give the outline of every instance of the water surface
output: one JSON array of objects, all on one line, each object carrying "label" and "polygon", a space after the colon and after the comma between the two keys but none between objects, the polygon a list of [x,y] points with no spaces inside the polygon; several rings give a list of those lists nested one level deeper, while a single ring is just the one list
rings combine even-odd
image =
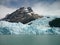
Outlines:
[{"label": "water surface", "polygon": [[0,45],[60,45],[60,35],[0,35]]}]

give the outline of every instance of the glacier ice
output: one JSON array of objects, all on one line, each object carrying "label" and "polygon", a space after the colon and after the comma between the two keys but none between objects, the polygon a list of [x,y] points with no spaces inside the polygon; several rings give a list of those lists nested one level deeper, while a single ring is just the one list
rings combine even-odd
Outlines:
[{"label": "glacier ice", "polygon": [[42,17],[44,18],[37,19],[26,24],[22,24],[21,22],[17,23],[13,23],[5,21],[0,21],[0,35],[10,35],[17,34],[15,35],[20,34],[33,34],[37,35],[42,34],[60,34],[60,28],[50,27],[48,23],[50,22],[48,21],[52,21],[51,20],[55,18],[53,17],[48,18],[46,17]]}]

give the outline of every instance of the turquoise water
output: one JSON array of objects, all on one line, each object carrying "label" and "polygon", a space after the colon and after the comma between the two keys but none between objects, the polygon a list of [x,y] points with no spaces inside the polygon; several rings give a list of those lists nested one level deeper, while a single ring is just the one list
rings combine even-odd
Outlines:
[{"label": "turquoise water", "polygon": [[60,45],[60,35],[0,35],[0,45]]}]

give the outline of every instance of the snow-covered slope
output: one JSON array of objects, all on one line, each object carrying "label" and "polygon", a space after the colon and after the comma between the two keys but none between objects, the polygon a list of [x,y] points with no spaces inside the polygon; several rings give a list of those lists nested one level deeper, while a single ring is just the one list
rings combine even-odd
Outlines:
[{"label": "snow-covered slope", "polygon": [[18,34],[33,34],[37,35],[42,34],[60,34],[60,28],[50,27],[49,25],[49,21],[51,21],[51,20],[56,18],[52,17],[48,18],[46,17],[42,17],[44,18],[40,18],[30,22],[26,24],[23,24],[19,22],[20,23],[13,23],[5,21],[0,21],[0,35],[7,35],[11,34],[9,35]]}]

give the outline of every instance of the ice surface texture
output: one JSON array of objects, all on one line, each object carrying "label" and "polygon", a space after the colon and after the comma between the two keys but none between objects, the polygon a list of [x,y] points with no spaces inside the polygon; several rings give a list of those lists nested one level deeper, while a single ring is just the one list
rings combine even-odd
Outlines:
[{"label": "ice surface texture", "polygon": [[30,22],[26,24],[23,24],[19,22],[17,23],[13,23],[5,21],[0,21],[0,35],[12,35],[16,34],[14,35],[23,34],[33,34],[37,35],[44,34],[60,34],[60,28],[56,27],[58,28],[52,27],[49,26],[49,21],[53,20],[54,19],[56,18],[52,17],[48,18],[46,17],[42,17],[44,18],[40,18]]}]

